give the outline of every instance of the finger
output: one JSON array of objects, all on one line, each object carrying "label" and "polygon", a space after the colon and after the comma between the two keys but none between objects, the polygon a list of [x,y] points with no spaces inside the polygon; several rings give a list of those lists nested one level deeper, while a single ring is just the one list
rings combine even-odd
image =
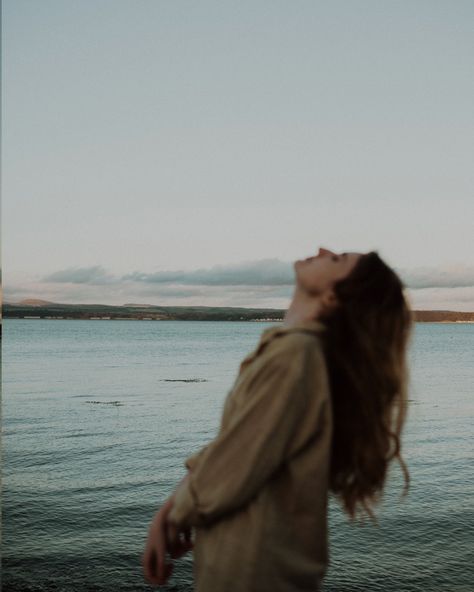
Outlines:
[{"label": "finger", "polygon": [[156,553],[151,553],[149,561],[145,558],[143,559],[145,566],[145,575],[146,579],[150,584],[155,585],[164,585],[172,573],[174,567],[172,562],[165,562],[163,571],[160,574],[156,568],[157,563],[156,562],[157,557]]},{"label": "finger", "polygon": [[162,574],[161,574],[156,578],[156,582],[158,585],[162,585],[166,584],[166,583],[173,571],[173,566],[174,568],[173,562],[169,562],[167,561],[164,565],[164,569]]},{"label": "finger", "polygon": [[156,544],[156,552],[157,572],[157,576],[159,580],[165,579],[166,569],[166,542],[164,533],[163,529],[160,529],[157,539]]},{"label": "finger", "polygon": [[170,554],[172,559],[178,559],[184,555],[187,551],[187,549],[185,549],[181,546],[177,547],[175,547]]},{"label": "finger", "polygon": [[192,536],[192,527],[187,527],[189,528],[185,528],[182,532],[183,536],[184,537],[182,541],[188,550],[194,547],[194,542]]},{"label": "finger", "polygon": [[181,557],[189,551],[194,548],[194,545],[192,541],[187,541],[184,539],[179,540],[179,545],[175,546],[171,555],[173,559],[176,559]]},{"label": "finger", "polygon": [[185,541],[190,542],[192,542],[192,529],[190,528],[188,528],[184,530]]},{"label": "finger", "polygon": [[142,563],[145,579],[151,583],[157,583],[157,581],[156,556],[152,548],[148,546],[142,558]]},{"label": "finger", "polygon": [[180,558],[193,549],[194,548],[190,545],[186,546],[184,546],[180,548],[180,549],[173,558],[176,559]]},{"label": "finger", "polygon": [[179,536],[180,532],[177,526],[171,522],[167,522],[166,525],[166,529],[167,539],[170,543],[175,544],[179,541]]},{"label": "finger", "polygon": [[181,544],[178,527],[171,523],[166,523],[166,544],[169,551],[172,556],[179,551]]},{"label": "finger", "polygon": [[192,538],[192,532],[190,528],[188,528],[181,531],[179,537],[180,535],[180,542],[181,546],[188,548],[193,546],[194,542]]}]

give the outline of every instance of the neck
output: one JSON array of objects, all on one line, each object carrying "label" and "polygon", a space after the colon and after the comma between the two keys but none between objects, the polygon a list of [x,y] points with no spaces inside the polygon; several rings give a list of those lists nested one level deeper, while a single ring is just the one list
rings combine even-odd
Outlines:
[{"label": "neck", "polygon": [[316,320],[319,316],[322,310],[322,306],[318,297],[302,291],[296,286],[291,303],[284,316],[283,326],[288,327],[307,321]]}]

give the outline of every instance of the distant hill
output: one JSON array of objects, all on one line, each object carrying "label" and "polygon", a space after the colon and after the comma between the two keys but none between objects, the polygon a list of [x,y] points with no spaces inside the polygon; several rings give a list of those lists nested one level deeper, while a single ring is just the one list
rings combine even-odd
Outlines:
[{"label": "distant hill", "polygon": [[209,320],[216,321],[221,320],[225,321],[248,320],[281,320],[285,311],[272,309],[228,307],[190,307],[184,306],[168,307],[161,307],[150,305],[131,305],[115,306],[95,304],[71,304],[49,303],[43,306],[24,304],[23,302],[14,304],[6,302],[3,307],[3,317],[9,318],[77,319],[112,320],[140,319],[145,320]]},{"label": "distant hill", "polygon": [[474,322],[474,312],[447,311],[445,310],[427,310],[423,311],[414,311],[415,321],[420,322]]},{"label": "distant hill", "polygon": [[[54,303],[36,299],[27,299],[15,304],[11,303],[3,303],[3,317],[8,318],[78,319],[103,320],[125,320],[129,319],[148,320],[191,320],[214,321],[281,321],[285,313],[285,309],[276,309],[232,307],[186,306],[158,306],[142,304],[128,304],[121,306],[115,306],[96,304],[68,304]],[[437,310],[420,311],[414,310],[414,318],[415,322],[474,322],[474,312],[468,312]]]},{"label": "distant hill", "polygon": [[154,306],[150,304],[131,303],[126,303],[122,306],[126,307],[141,308],[148,308]]},{"label": "distant hill", "polygon": [[21,301],[17,304],[19,304],[23,306],[40,306],[38,307],[45,306],[54,305],[55,303],[49,301],[38,299],[26,299]]}]

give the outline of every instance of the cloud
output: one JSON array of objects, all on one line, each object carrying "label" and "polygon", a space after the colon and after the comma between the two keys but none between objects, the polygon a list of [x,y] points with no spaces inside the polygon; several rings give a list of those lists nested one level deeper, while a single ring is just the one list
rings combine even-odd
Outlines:
[{"label": "cloud", "polygon": [[158,284],[164,284],[171,283],[187,285],[219,286],[240,286],[244,285],[251,286],[285,286],[294,284],[294,275],[292,263],[283,262],[277,259],[264,259],[256,261],[250,261],[232,265],[218,265],[207,269],[203,268],[192,271],[163,271],[152,273],[135,272],[125,275],[122,279],[141,283]]},{"label": "cloud", "polygon": [[[228,265],[218,265],[208,268],[202,268],[195,270],[180,270],[149,272],[136,271],[119,277],[111,274],[100,265],[88,267],[74,267],[55,272],[41,279],[47,283],[104,285],[113,283],[125,285],[131,283],[159,286],[174,286],[179,290],[178,286],[253,286],[266,287],[271,290],[277,287],[286,287],[294,285],[294,275],[293,262],[286,262],[273,258]],[[474,266],[462,265],[453,265],[444,267],[422,267],[396,270],[408,288],[413,289],[440,288],[456,288],[474,286]]]},{"label": "cloud", "polygon": [[[208,269],[204,268],[192,271],[162,271],[153,273],[135,272],[122,276],[123,280],[146,284],[164,285],[169,284],[212,286],[258,286],[270,288],[280,286],[292,286],[294,282],[293,262],[286,262],[276,259],[264,259],[262,260],[245,262],[233,265],[219,265]],[[474,286],[474,266],[460,265],[454,265],[443,267],[424,267],[396,270],[408,288],[413,289],[438,288],[453,288]]]},{"label": "cloud", "polygon": [[450,266],[435,268],[421,267],[408,270],[403,270],[399,271],[400,276],[408,288],[415,289],[438,288],[461,288],[474,286],[474,266],[462,265],[454,265]]},{"label": "cloud", "polygon": [[117,280],[101,266],[92,266],[90,267],[75,267],[55,272],[43,278],[42,281],[48,283],[61,283],[84,284],[101,285],[111,283]]}]

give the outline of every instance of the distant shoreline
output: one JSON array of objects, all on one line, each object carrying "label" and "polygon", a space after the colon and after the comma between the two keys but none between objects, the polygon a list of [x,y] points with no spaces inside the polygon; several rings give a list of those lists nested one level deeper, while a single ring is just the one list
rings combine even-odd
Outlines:
[{"label": "distant shoreline", "polygon": [[[162,306],[131,304],[121,306],[53,303],[39,300],[27,300],[15,304],[7,303],[3,304],[3,318],[11,319],[46,320],[128,320],[161,321],[177,320],[184,321],[240,321],[263,322],[282,322],[286,310],[278,309],[230,307],[188,306]],[[415,322],[424,322],[474,324],[474,312],[439,310],[413,310],[413,318]]]},{"label": "distant shoreline", "polygon": [[[2,318],[6,318],[9,320],[59,320],[92,321],[141,321],[164,322],[174,321],[187,322],[256,322],[283,322],[283,319],[279,320],[274,319],[268,320],[255,319],[235,320],[231,321],[211,319],[153,319],[131,318],[113,318],[107,319],[85,318],[61,317],[52,317],[48,318],[44,317],[25,317],[5,316]],[[416,323],[420,323],[427,324],[431,323],[436,324],[474,324],[474,321],[422,321],[414,319]]]}]

